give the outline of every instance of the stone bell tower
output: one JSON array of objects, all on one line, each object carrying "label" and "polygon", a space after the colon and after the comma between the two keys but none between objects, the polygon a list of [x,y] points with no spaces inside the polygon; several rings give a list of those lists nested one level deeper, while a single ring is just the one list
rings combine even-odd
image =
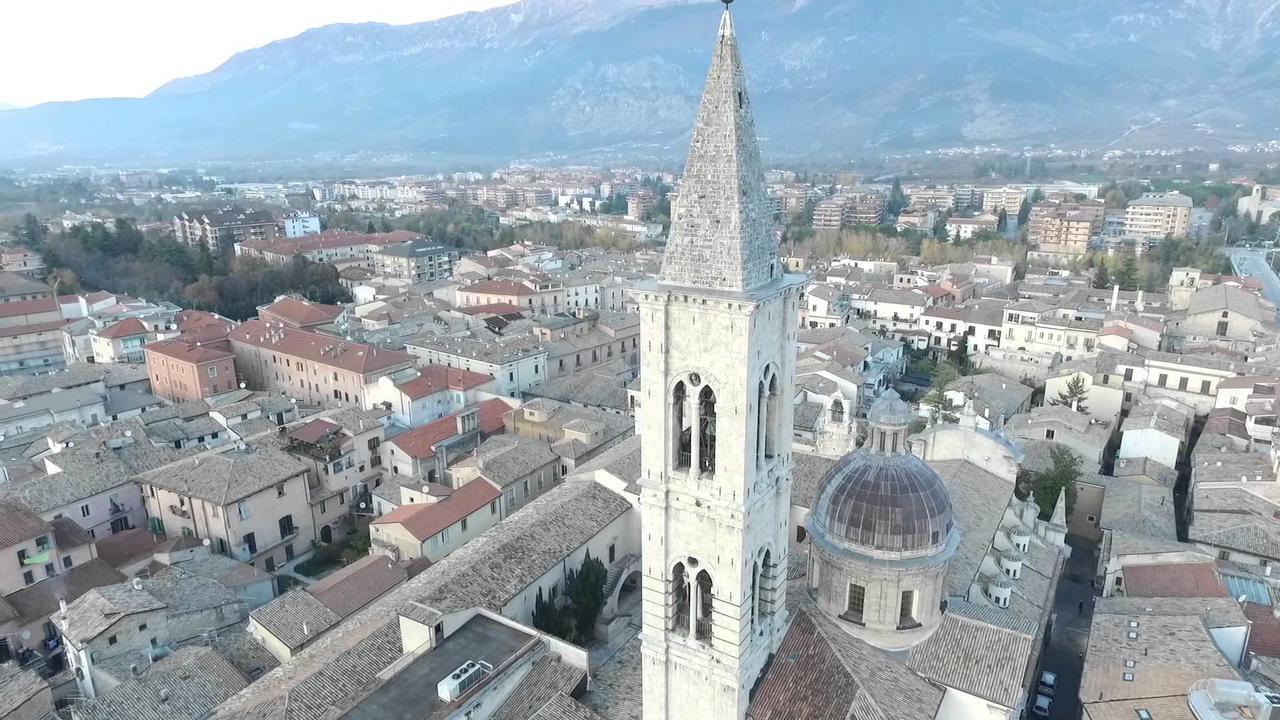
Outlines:
[{"label": "stone bell tower", "polygon": [[784,274],[771,233],[772,214],[731,15],[725,7],[673,215],[670,237],[659,278],[633,292],[641,313],[641,371],[643,394],[638,420],[642,437],[643,639],[643,694],[645,720],[683,719],[734,720],[745,717],[751,689],[788,626],[785,606],[790,492],[792,404],[798,303],[803,277]]}]

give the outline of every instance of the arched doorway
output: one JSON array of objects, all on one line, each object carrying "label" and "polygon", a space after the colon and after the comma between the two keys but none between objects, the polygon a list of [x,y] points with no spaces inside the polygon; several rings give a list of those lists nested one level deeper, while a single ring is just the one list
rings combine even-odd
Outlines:
[{"label": "arched doorway", "polygon": [[325,525],[321,528],[320,537],[321,541],[326,544],[331,543],[333,539],[331,526]]}]

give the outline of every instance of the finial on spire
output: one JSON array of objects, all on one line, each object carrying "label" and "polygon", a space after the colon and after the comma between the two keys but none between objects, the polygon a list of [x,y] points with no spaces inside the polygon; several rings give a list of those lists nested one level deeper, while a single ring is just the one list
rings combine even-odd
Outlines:
[{"label": "finial on spire", "polygon": [[726,10],[727,10],[734,0],[721,0],[722,3],[726,6]]}]

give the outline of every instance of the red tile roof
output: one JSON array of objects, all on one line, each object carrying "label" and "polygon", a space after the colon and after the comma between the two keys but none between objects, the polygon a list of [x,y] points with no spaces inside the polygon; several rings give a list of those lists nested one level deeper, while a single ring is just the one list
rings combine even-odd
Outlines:
[{"label": "red tile roof", "polygon": [[[422,460],[434,457],[434,445],[457,434],[457,419],[459,412],[400,434],[390,441],[411,458]],[[498,397],[478,404],[474,408],[477,412],[477,421],[481,435],[485,436],[497,433],[504,428],[503,416],[512,407]]]},{"label": "red tile roof", "polygon": [[292,297],[282,297],[273,303],[260,309],[260,315],[263,320],[279,320],[296,327],[307,327],[327,323],[333,321],[345,310],[340,306],[306,302]]},{"label": "red tile roof", "polygon": [[55,312],[60,312],[59,300],[53,298],[41,298],[37,299],[12,302],[0,303],[0,317],[13,317],[28,314]]},{"label": "red tile roof", "polygon": [[100,330],[96,333],[98,337],[113,339],[117,339],[139,335],[145,335],[149,331],[140,319],[130,317]]},{"label": "red tile roof", "polygon": [[405,505],[371,522],[380,525],[399,524],[420,542],[432,537],[472,514],[482,509],[501,496],[501,492],[489,481],[477,478],[457,489],[448,497],[438,502]]},{"label": "red tile roof", "polygon": [[307,423],[298,428],[289,434],[290,437],[301,442],[310,443],[316,443],[321,439],[342,429],[340,426],[325,419],[318,419]]},{"label": "red tile roof", "polygon": [[467,390],[493,380],[490,376],[463,369],[436,365],[429,365],[421,368],[419,377],[398,384],[396,388],[412,399],[418,399],[446,389],[455,390]]},{"label": "red tile roof", "polygon": [[389,233],[378,233],[370,234],[336,230],[330,230],[314,235],[292,239],[277,239],[243,242],[240,246],[254,250],[287,256],[319,250],[362,245],[389,246],[424,237],[406,230],[395,230]]},{"label": "red tile roof", "polygon": [[1131,597],[1227,597],[1227,592],[1217,574],[1214,562],[1196,563],[1173,563],[1126,566],[1123,571],[1125,595]]},{"label": "red tile roof", "polygon": [[1242,609],[1246,617],[1251,621],[1247,649],[1247,654],[1276,658],[1280,658],[1280,620],[1275,617],[1272,606],[1261,605],[1251,602],[1247,602],[1242,605]]},{"label": "red tile roof", "polygon": [[153,353],[181,361],[196,364],[204,364],[234,358],[234,354],[225,347],[226,341],[210,343],[192,343],[177,339],[170,339],[147,344],[144,348],[148,353]]},{"label": "red tile roof", "polygon": [[498,295],[535,295],[536,290],[522,283],[502,280],[491,280],[493,281],[482,282],[458,289],[462,292]]},{"label": "red tile roof", "polygon": [[274,351],[281,354],[352,372],[365,374],[398,365],[415,363],[415,357],[403,352],[376,348],[362,343],[349,342],[310,331],[269,324],[260,320],[249,320],[230,333],[229,337],[233,343],[241,343]]}]

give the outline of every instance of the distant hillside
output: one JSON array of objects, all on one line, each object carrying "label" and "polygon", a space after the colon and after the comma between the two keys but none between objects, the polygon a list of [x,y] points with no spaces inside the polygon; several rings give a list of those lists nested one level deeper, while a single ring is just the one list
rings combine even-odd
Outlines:
[{"label": "distant hillside", "polygon": [[[603,152],[650,157],[681,157],[714,36],[718,4],[691,0],[526,0],[512,6],[409,26],[329,25],[237,55],[209,74],[173,81],[147,98],[54,103],[0,114],[0,159],[124,159],[155,162],[256,158],[315,158],[357,152],[504,158]],[[1099,147],[1122,137],[1125,146],[1171,142],[1208,146],[1280,137],[1280,19],[1273,0],[1080,0],[1072,4],[1013,0],[754,0],[733,5],[768,156],[865,156],[890,150],[979,144],[1080,143]]]}]

